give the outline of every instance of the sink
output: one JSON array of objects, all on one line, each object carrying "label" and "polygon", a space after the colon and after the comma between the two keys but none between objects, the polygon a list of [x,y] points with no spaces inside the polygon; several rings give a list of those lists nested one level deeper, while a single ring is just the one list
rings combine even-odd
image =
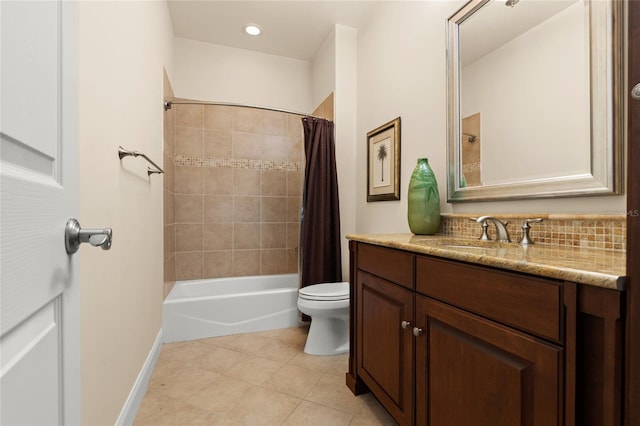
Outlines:
[{"label": "sink", "polygon": [[483,250],[488,248],[492,248],[492,247],[484,245],[484,246],[471,245],[453,244],[445,244],[442,246],[446,248],[457,249],[470,249]]},{"label": "sink", "polygon": [[460,250],[475,250],[498,249],[505,249],[517,245],[516,243],[509,243],[493,240],[486,241],[477,239],[436,236],[414,236],[411,240],[412,243],[417,244],[424,244],[435,248],[438,247],[443,249]]}]

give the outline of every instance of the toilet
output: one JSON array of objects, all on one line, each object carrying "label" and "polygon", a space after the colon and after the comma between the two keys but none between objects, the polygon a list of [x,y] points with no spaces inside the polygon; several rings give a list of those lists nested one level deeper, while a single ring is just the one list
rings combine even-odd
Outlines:
[{"label": "toilet", "polygon": [[300,289],[297,304],[299,310],[312,318],[306,342],[304,352],[313,355],[331,355],[349,352],[349,282],[338,282],[336,283],[325,283],[308,286]]}]

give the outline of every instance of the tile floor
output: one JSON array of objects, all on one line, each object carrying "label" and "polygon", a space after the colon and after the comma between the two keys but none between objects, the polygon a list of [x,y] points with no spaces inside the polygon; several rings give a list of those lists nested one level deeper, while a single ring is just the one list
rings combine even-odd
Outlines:
[{"label": "tile floor", "polygon": [[296,327],[270,331],[205,339],[164,345],[135,421],[135,426],[154,425],[294,425],[298,426],[317,425],[321,426],[360,425],[397,425],[371,394],[355,397],[344,383],[349,355],[323,356],[310,356],[303,352],[307,327]]}]

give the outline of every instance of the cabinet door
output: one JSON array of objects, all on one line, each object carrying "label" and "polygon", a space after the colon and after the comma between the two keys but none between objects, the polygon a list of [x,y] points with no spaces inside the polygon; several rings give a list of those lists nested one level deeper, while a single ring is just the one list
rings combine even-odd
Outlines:
[{"label": "cabinet door", "polygon": [[401,327],[403,321],[411,323],[413,319],[413,293],[399,286],[364,272],[358,270],[356,290],[357,340],[357,374],[389,412],[401,425],[411,425],[413,418],[413,391],[414,387],[413,374],[413,344],[412,325],[406,324],[406,328]]},{"label": "cabinet door", "polygon": [[476,425],[509,426],[520,425],[543,426],[559,425],[562,414],[560,406],[563,349],[480,317],[421,296],[416,296],[416,325],[424,330],[416,340],[416,390],[417,424],[435,426],[458,425],[472,426]]}]

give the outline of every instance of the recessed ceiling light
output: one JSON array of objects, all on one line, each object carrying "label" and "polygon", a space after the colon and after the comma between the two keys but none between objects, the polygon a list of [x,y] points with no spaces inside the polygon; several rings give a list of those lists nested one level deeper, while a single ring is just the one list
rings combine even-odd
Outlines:
[{"label": "recessed ceiling light", "polygon": [[254,24],[247,24],[244,28],[245,33],[249,35],[254,36],[260,35],[262,30],[261,29],[258,25]]}]

